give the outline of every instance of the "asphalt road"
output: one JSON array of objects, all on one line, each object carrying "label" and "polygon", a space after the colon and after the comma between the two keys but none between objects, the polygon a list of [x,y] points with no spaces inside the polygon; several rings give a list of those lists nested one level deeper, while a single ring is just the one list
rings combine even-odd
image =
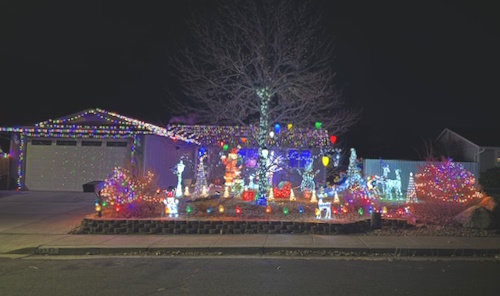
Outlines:
[{"label": "asphalt road", "polygon": [[69,259],[65,258],[51,259],[29,257],[25,259],[0,259],[0,295],[5,296],[51,295],[97,295],[239,295],[336,295],[454,295],[499,295],[500,285],[498,278],[500,271],[500,262],[493,260],[443,260],[331,259],[217,258],[133,257],[83,257]]}]

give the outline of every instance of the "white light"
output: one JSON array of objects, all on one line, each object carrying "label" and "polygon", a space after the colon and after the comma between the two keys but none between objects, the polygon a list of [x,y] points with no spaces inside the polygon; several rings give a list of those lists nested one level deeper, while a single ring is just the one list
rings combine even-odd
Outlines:
[{"label": "white light", "polygon": [[270,151],[266,148],[262,148],[262,156],[267,159],[269,152]]}]

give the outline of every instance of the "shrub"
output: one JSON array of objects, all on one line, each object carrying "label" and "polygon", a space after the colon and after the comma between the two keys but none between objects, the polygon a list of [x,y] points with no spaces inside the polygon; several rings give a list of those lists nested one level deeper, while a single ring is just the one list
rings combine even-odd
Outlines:
[{"label": "shrub", "polygon": [[480,185],[484,187],[500,187],[500,167],[497,167],[486,170],[485,172],[481,173],[479,180]]},{"label": "shrub", "polygon": [[416,220],[426,224],[448,225],[455,224],[454,217],[465,209],[473,204],[477,204],[485,196],[481,188],[477,183],[475,178],[469,171],[465,170],[461,164],[455,163],[450,159],[443,159],[440,163],[431,162],[420,168],[415,176],[415,187],[417,194],[418,202],[412,205],[411,210]]},{"label": "shrub", "polygon": [[444,159],[437,164],[433,163],[429,163],[424,166],[419,168],[419,170],[415,176],[415,187],[417,194],[417,198],[421,201],[435,201],[469,203],[474,202],[484,197],[484,195],[473,174],[466,170],[461,164],[453,162],[451,159]]}]

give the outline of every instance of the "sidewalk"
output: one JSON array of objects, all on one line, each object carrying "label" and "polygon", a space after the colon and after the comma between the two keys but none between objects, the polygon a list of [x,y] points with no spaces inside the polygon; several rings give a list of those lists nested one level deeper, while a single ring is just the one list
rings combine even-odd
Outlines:
[{"label": "sidewalk", "polygon": [[428,256],[432,257],[451,256],[457,257],[464,256],[487,257],[500,258],[500,237],[488,237],[484,238],[476,237],[430,237],[418,236],[410,237],[398,236],[394,237],[382,236],[335,235],[281,235],[277,234],[263,235],[57,235],[13,234],[11,235],[1,235],[0,256],[10,254],[26,255],[31,254],[56,255],[206,255],[210,256],[231,255],[311,256]]},{"label": "sidewalk", "polygon": [[418,256],[441,257],[479,257],[500,259],[500,237],[451,237],[405,236],[344,235],[266,234],[212,234],[202,235],[194,234],[154,235],[150,234],[142,235],[85,235],[68,234],[92,209],[94,198],[90,193],[10,192],[1,191],[0,196],[0,257],[19,258],[32,255],[113,255],[230,256],[242,255],[250,256],[381,256],[414,257]]}]

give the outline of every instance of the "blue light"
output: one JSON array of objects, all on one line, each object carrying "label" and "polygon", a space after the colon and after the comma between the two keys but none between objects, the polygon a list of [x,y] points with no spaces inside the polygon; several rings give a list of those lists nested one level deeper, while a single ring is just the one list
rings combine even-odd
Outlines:
[{"label": "blue light", "polygon": [[279,123],[277,123],[274,125],[274,129],[276,134],[279,133],[281,128]]},{"label": "blue light", "polygon": [[257,200],[256,202],[258,206],[259,205],[263,206],[267,205],[267,201],[265,195],[261,195]]},{"label": "blue light", "polygon": [[206,151],[205,147],[203,146],[201,146],[198,151],[198,156],[200,157],[204,155]]}]

